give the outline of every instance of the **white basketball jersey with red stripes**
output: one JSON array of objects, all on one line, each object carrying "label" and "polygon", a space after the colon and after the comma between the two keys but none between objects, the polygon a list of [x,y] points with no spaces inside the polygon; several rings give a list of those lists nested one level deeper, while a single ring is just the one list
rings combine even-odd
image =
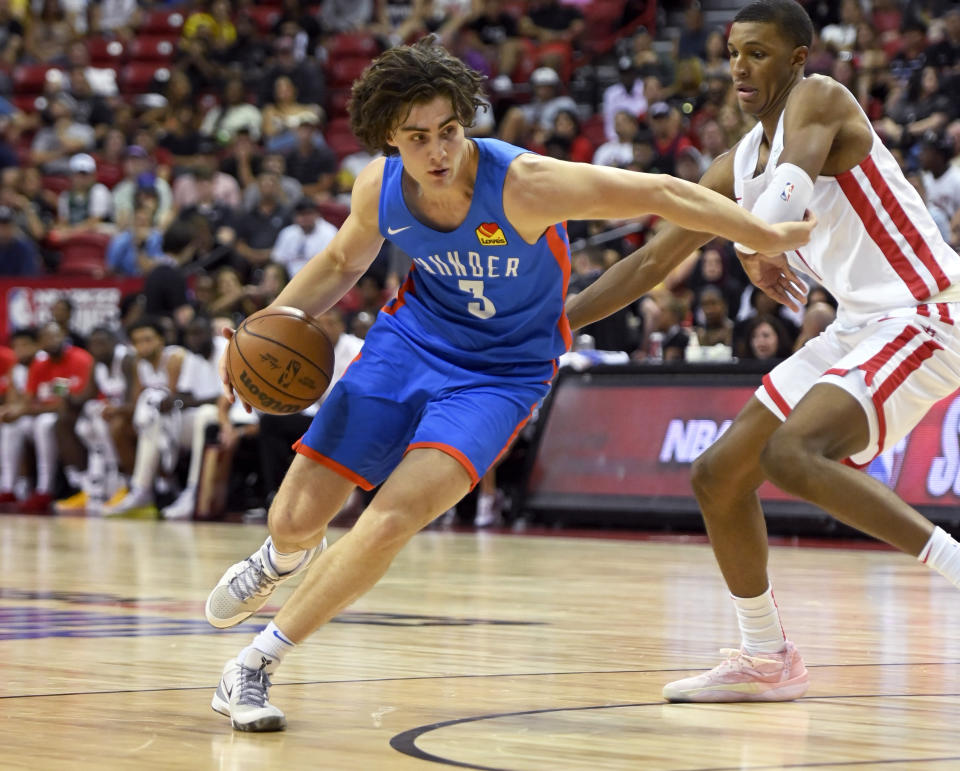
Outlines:
[{"label": "white basketball jersey with red stripes", "polygon": [[[838,321],[845,326],[856,326],[892,309],[910,307],[923,303],[960,300],[960,256],[944,241],[922,200],[874,131],[873,146],[868,157],[856,167],[835,177],[820,176],[815,180],[813,197],[808,207],[819,219],[808,245],[787,255],[790,264],[823,285],[839,301]],[[759,123],[739,142],[734,159],[735,194],[739,203],[750,211],[771,180],[783,148],[784,114],[781,115],[764,172],[754,178],[763,131]],[[780,195],[790,195],[789,184]]]}]

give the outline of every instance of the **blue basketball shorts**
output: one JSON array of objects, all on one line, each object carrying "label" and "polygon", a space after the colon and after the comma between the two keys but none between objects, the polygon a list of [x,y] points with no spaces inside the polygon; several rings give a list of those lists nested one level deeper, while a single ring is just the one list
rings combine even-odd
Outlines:
[{"label": "blue basketball shorts", "polygon": [[368,342],[323,403],[306,433],[294,446],[297,452],[330,468],[367,491],[383,482],[411,449],[434,448],[452,456],[464,467],[474,485],[507,449],[549,389],[549,383],[513,379],[465,369],[442,360],[393,333],[377,335],[374,346]]}]

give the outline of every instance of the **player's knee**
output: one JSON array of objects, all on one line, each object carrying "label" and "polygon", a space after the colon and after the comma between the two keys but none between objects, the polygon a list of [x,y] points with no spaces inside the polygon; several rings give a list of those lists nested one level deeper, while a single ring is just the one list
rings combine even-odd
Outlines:
[{"label": "player's knee", "polygon": [[691,467],[691,484],[698,499],[702,500],[711,498],[733,483],[736,475],[735,464],[731,464],[727,454],[721,445],[714,445],[695,459]]},{"label": "player's knee", "polygon": [[279,495],[271,505],[268,518],[268,527],[273,539],[278,542],[295,544],[312,540],[325,526],[325,520],[317,517],[315,512],[300,505],[283,505]]},{"label": "player's knee", "polygon": [[782,426],[770,436],[760,455],[760,464],[765,477],[778,487],[787,491],[794,491],[809,473],[810,464],[804,460],[807,454],[802,437]]}]

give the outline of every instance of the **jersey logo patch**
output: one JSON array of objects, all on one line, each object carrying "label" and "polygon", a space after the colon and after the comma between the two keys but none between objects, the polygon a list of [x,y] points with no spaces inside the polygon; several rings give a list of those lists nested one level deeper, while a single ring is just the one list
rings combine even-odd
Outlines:
[{"label": "jersey logo patch", "polygon": [[476,234],[481,245],[486,246],[502,246],[508,243],[501,228],[496,222],[489,222],[483,223],[476,228]]},{"label": "jersey logo patch", "polygon": [[780,195],[781,199],[786,202],[790,199],[794,190],[794,184],[788,182],[784,187]]}]

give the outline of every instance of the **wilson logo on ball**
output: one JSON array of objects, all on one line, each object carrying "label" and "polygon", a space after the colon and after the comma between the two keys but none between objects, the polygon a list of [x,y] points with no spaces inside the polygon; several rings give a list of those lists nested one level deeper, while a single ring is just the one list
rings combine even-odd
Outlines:
[{"label": "wilson logo on ball", "polygon": [[298,360],[290,359],[277,381],[278,385],[284,387],[289,385],[295,379],[301,368],[301,364]]},{"label": "wilson logo on ball", "polygon": [[304,407],[294,404],[288,404],[262,392],[249,375],[245,368],[240,372],[240,381],[245,388],[248,395],[252,397],[256,401],[258,406],[271,413],[290,414],[300,412]]}]

